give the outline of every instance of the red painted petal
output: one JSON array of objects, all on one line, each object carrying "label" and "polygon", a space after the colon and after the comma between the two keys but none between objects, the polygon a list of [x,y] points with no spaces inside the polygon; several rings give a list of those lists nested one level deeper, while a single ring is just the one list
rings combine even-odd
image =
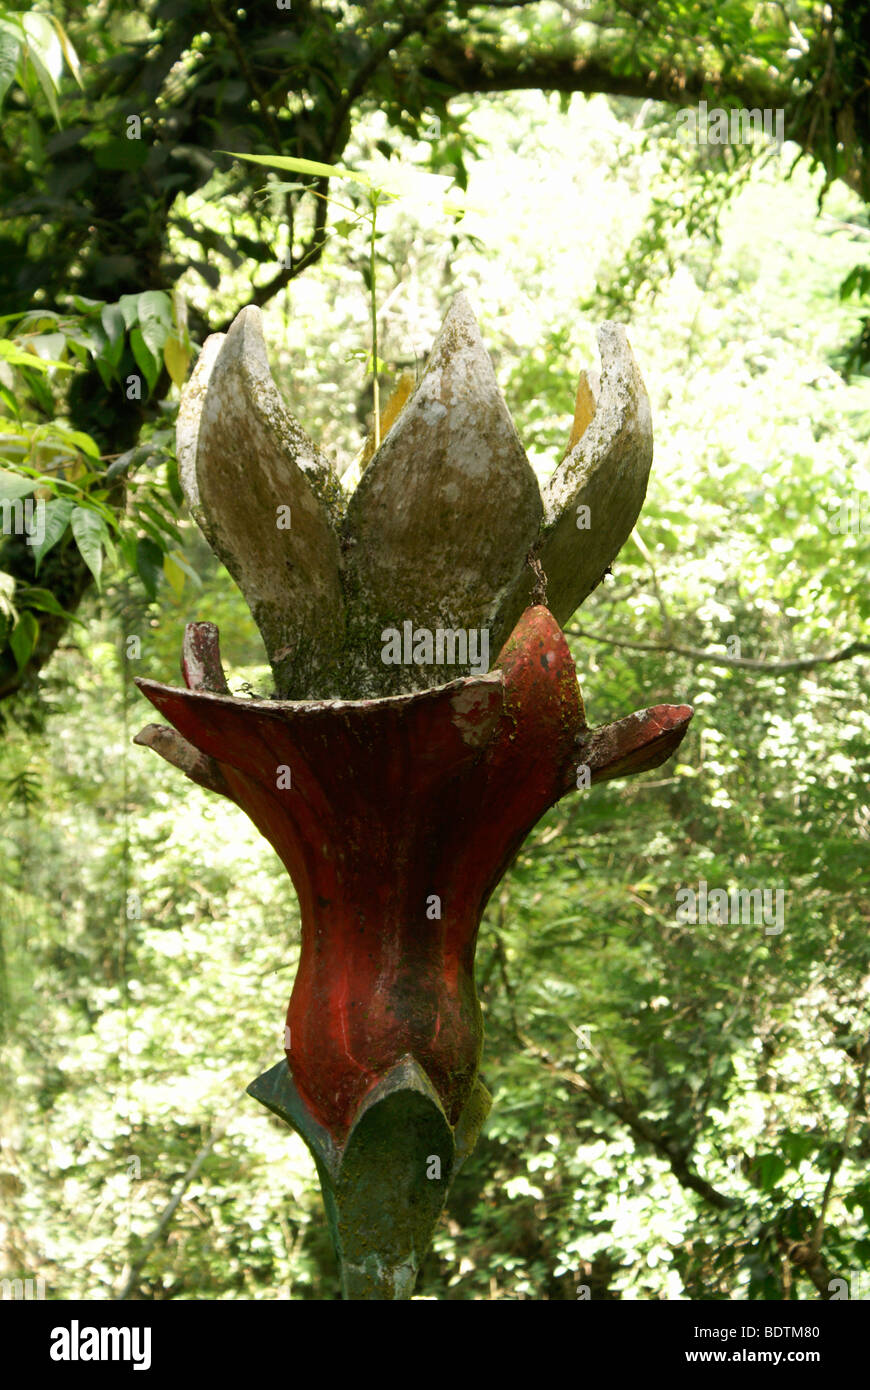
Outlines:
[{"label": "red painted petal", "polygon": [[635,774],[658,767],[672,755],[683,740],[693,715],[693,707],[685,705],[675,706],[661,705],[636,712],[612,724],[593,730],[578,751],[576,761],[590,766],[592,783]]},{"label": "red painted petal", "polygon": [[[438,1090],[451,1124],[456,1124],[476,1082],[483,1030],[473,975],[475,940],[486,901],[530,829],[563,792],[577,762],[585,755],[596,781],[657,765],[679,743],[692,712],[686,707],[658,707],[589,734],[569,647],[548,609],[538,606],[526,610],[490,674],[407,696],[366,701],[291,703],[240,700],[198,688],[184,691],[145,680],[136,683],[191,745],[278,852],[297,887],[302,921],[301,959],[288,1012],[288,1061],[298,1089],[316,1119],[342,1144],[363,1097],[402,1057],[414,1056]],[[219,679],[216,635],[195,633],[211,685]]]}]

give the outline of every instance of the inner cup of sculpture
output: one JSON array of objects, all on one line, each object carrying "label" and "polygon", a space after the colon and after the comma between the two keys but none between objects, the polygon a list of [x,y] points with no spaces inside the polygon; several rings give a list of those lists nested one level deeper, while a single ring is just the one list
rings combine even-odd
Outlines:
[{"label": "inner cup of sculpture", "polygon": [[314,1156],[346,1299],[408,1299],[457,1172],[475,1143],[491,1103],[479,1073],[484,1034],[474,978],[475,939],[487,902],[531,828],[557,800],[593,783],[656,768],[678,748],[693,713],[688,706],[657,706],[591,729],[561,626],[606,573],[634,526],[645,495],[652,454],[649,402],[623,329],[611,323],[599,329],[601,374],[582,374],[569,448],[543,491],[522,449],[466,298],[453,300],[422,378],[399,409],[386,407],[382,443],[363,453],[364,471],[349,497],[331,464],[288,412],[271,378],[257,309],[244,309],[226,335],[209,337],[183,396],[178,429],[179,476],[194,517],[243,593],[264,641],[276,686],[271,699],[235,698],[225,681],[214,624],[189,623],[182,643],[184,690],[143,679],[136,683],[168,723],[149,725],[136,736],[198,784],[237,803],[274,847],[292,879],[301,910],[301,952],[285,1026],[286,1056],[249,1086],[249,1092],[300,1134]]}]

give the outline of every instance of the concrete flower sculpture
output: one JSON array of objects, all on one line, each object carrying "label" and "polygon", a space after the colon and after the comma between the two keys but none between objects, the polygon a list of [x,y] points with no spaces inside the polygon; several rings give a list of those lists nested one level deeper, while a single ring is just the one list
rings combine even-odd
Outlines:
[{"label": "concrete flower sculpture", "polygon": [[[300,902],[303,946],[285,1028],[286,1056],[248,1090],[303,1135],[316,1161],[347,1298],[408,1298],[454,1175],[476,1139],[490,1102],[478,1075],[483,1037],[474,979],[475,940],[487,900],[528,832],[547,809],[575,786],[578,766],[592,782],[655,768],[677,748],[692,715],[688,706],[660,706],[590,730],[570,653],[559,626],[600,579],[630,532],[644,498],[651,457],[650,410],[622,328],[601,328],[601,391],[582,380],[572,443],[543,497],[510,419],[466,299],[454,299],[424,375],[347,501],[325,459],[286,410],[270,376],[257,309],[244,309],[226,335],[208,339],[183,400],[178,439],[181,479],[194,516],[240,586],[263,637],[277,687],[273,700],[237,699],[228,691],[213,624],[189,624],[181,658],[186,689],[138,681],[168,724],[147,726],[137,737],[198,783],[238,803],[272,844],[290,874]],[[469,659],[472,631],[499,653],[491,671]],[[532,591],[542,567],[548,581],[549,608]],[[590,528],[577,529],[577,508],[589,507]]]}]

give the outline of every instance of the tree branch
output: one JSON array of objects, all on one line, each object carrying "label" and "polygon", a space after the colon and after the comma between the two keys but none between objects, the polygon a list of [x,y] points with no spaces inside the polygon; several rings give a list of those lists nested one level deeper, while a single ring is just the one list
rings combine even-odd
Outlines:
[{"label": "tree branch", "polygon": [[215,1128],[206,1142],[200,1149],[189,1167],[181,1179],[173,1195],[163,1211],[156,1226],[146,1240],[137,1258],[134,1262],[123,1288],[115,1297],[115,1301],[124,1301],[129,1299],[141,1272],[158,1242],[171,1221],[187,1188],[196,1177],[218,1141],[225,1134],[227,1121]]},{"label": "tree branch", "polygon": [[428,0],[420,12],[406,16],[402,24],[387,37],[379,47],[374,50],[360,67],[348,86],[347,92],[336,108],[325,140],[325,158],[328,162],[332,156],[343,126],[356,100],[364,92],[368,82],[393,49],[398,48],[411,34],[424,32],[432,15],[446,4],[446,0]]},{"label": "tree branch", "polygon": [[[424,31],[433,13],[445,4],[447,0],[428,0],[422,11],[406,17],[405,21],[377,48],[361,66],[335,110],[323,147],[323,162],[329,162],[334,156],[343,125],[355,101],[364,91],[375,71],[388,57],[391,51],[402,44],[412,33]],[[262,307],[301,273],[320,260],[326,241],[325,235],[328,205],[326,199],[328,180],[323,177],[312,188],[323,196],[316,199],[315,219],[312,234],[302,255],[288,267],[283,267],[264,285],[253,288],[247,303]],[[233,321],[234,313],[214,331],[225,332]]]},{"label": "tree branch", "polygon": [[[553,1061],[546,1049],[538,1045],[522,1031],[517,1020],[515,1008],[515,991],[509,976],[507,957],[501,932],[506,924],[506,898],[503,893],[500,899],[498,927],[493,964],[497,963],[505,992],[510,1028],[516,1040],[525,1051],[539,1059],[550,1075],[565,1082],[621,1121],[637,1139],[666,1161],[681,1187],[693,1192],[715,1210],[722,1212],[737,1209],[741,1200],[718,1190],[690,1166],[691,1146],[674,1142],[660,1127],[645,1119],[629,1098],[617,1070],[615,1080],[620,1095],[615,1096],[594,1081]],[[832,1165],[811,1240],[807,1243],[789,1242],[779,1233],[778,1242],[788,1262],[786,1268],[799,1270],[806,1275],[823,1298],[830,1298],[830,1287],[835,1275],[821,1253],[825,1214],[836,1176],[863,1104],[870,1056],[869,1038],[862,1049],[860,1073],[838,1157]],[[606,1068],[605,1060],[594,1046],[587,1043],[599,1064]]]},{"label": "tree branch", "polygon": [[865,1089],[870,1058],[870,1038],[866,1038],[860,1051],[861,1065],[854,1096],[849,1111],[843,1137],[832,1160],[812,1237],[809,1243],[797,1242],[787,1246],[786,1255],[791,1265],[805,1273],[819,1293],[826,1299],[830,1297],[830,1286],[835,1276],[821,1254],[827,1209],[832,1196],[835,1182],[849,1145],[860,1112],[865,1108]]},{"label": "tree branch", "polygon": [[[421,77],[447,84],[455,94],[537,89],[567,93],[604,94],[664,102],[676,106],[696,103],[704,98],[751,109],[789,109],[792,120],[789,135],[807,155],[831,169],[832,110],[837,99],[846,101],[841,87],[829,93],[830,80],[828,70],[815,82],[793,69],[789,72],[784,52],[780,78],[772,81],[759,70],[746,66],[737,71],[726,65],[727,78],[702,66],[677,66],[664,57],[658,65],[639,63],[635,46],[632,52],[597,40],[588,51],[566,48],[552,52],[516,47],[478,51],[460,35],[446,33],[421,67]],[[849,150],[849,160],[835,175],[867,201],[866,138],[862,125],[861,135]],[[629,8],[632,23],[639,26],[642,17]],[[829,117],[819,129],[818,113],[821,109]]]},{"label": "tree branch", "polygon": [[740,75],[725,88],[720,79],[703,68],[675,68],[664,62],[656,71],[617,71],[617,53],[591,57],[581,51],[548,53],[513,48],[479,54],[473,47],[445,35],[420,71],[424,77],[449,84],[456,93],[490,93],[503,91],[539,89],[569,93],[600,93],[670,102],[692,102],[724,91],[753,108],[780,105],[784,88],[764,79],[760,74]]},{"label": "tree branch", "polygon": [[[328,180],[320,178],[312,188],[324,195],[316,199],[314,226],[310,237],[303,253],[290,267],[284,266],[268,281],[262,286],[252,287],[250,295],[246,298],[245,303],[262,307],[302,272],[320,260],[326,244],[326,225],[328,204],[325,196]],[[217,332],[227,332],[242,306],[237,306],[227,318],[211,331]]]},{"label": "tree branch", "polygon": [[281,135],[267,94],[262,87],[249,63],[235,26],[225,13],[221,0],[210,0],[210,8],[218,25],[222,29],[252,95],[259,104],[263,120],[276,147],[276,152],[281,151]]},{"label": "tree branch", "polygon": [[651,554],[637,529],[632,532],[632,538],[637,548],[649,566],[654,590],[661,614],[665,634],[669,643],[673,641],[673,625],[659,585],[656,568]]},{"label": "tree branch", "polygon": [[665,1136],[656,1126],[646,1120],[627,1098],[617,1099],[588,1079],[574,1072],[564,1071],[550,1063],[548,1068],[576,1089],[589,1095],[596,1103],[622,1121],[636,1138],[653,1148],[657,1155],[667,1161],[680,1186],[693,1191],[714,1208],[721,1211],[729,1209],[735,1204],[734,1199],[716,1189],[691,1168],[689,1162],[690,1154]]},{"label": "tree branch", "polygon": [[568,635],[575,636],[623,649],[656,652],[668,652],[686,657],[694,661],[712,662],[718,665],[741,669],[779,673],[791,671],[810,670],[817,666],[836,663],[866,653],[870,653],[870,643],[856,640],[836,651],[776,662],[760,659],[737,657],[671,642],[647,643],[613,638],[589,629],[574,627],[564,629]]},{"label": "tree branch", "polygon": [[[511,1030],[523,1049],[538,1058],[551,1075],[566,1082],[574,1089],[586,1094],[597,1104],[622,1121],[640,1141],[651,1146],[658,1155],[666,1160],[681,1186],[693,1191],[717,1210],[731,1209],[736,1200],[716,1189],[689,1166],[690,1153],[666,1137],[656,1126],[645,1120],[626,1095],[618,1079],[622,1099],[613,1096],[589,1079],[554,1062],[547,1051],[523,1033],[516,1019],[514,990],[509,979],[506,954],[501,936],[496,932],[496,949],[500,972],[507,999]],[[505,921],[504,900],[500,900],[499,928],[503,928]],[[601,1055],[596,1053],[599,1062],[604,1065]]]}]

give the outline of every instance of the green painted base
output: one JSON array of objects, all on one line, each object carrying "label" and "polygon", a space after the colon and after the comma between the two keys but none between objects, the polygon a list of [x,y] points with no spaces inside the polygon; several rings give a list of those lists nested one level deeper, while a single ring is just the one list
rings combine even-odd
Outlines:
[{"label": "green painted base", "polygon": [[407,1055],[364,1098],[343,1148],[338,1148],[327,1131],[313,1119],[297,1089],[285,1059],[256,1079],[246,1090],[301,1135],[315,1158],[332,1238],[341,1271],[343,1297],[347,1299],[376,1300],[410,1299],[420,1265],[446,1201],[451,1182],[473,1148],[492,1100],[479,1080],[454,1130],[449,1124],[437,1094],[420,1065]]}]

